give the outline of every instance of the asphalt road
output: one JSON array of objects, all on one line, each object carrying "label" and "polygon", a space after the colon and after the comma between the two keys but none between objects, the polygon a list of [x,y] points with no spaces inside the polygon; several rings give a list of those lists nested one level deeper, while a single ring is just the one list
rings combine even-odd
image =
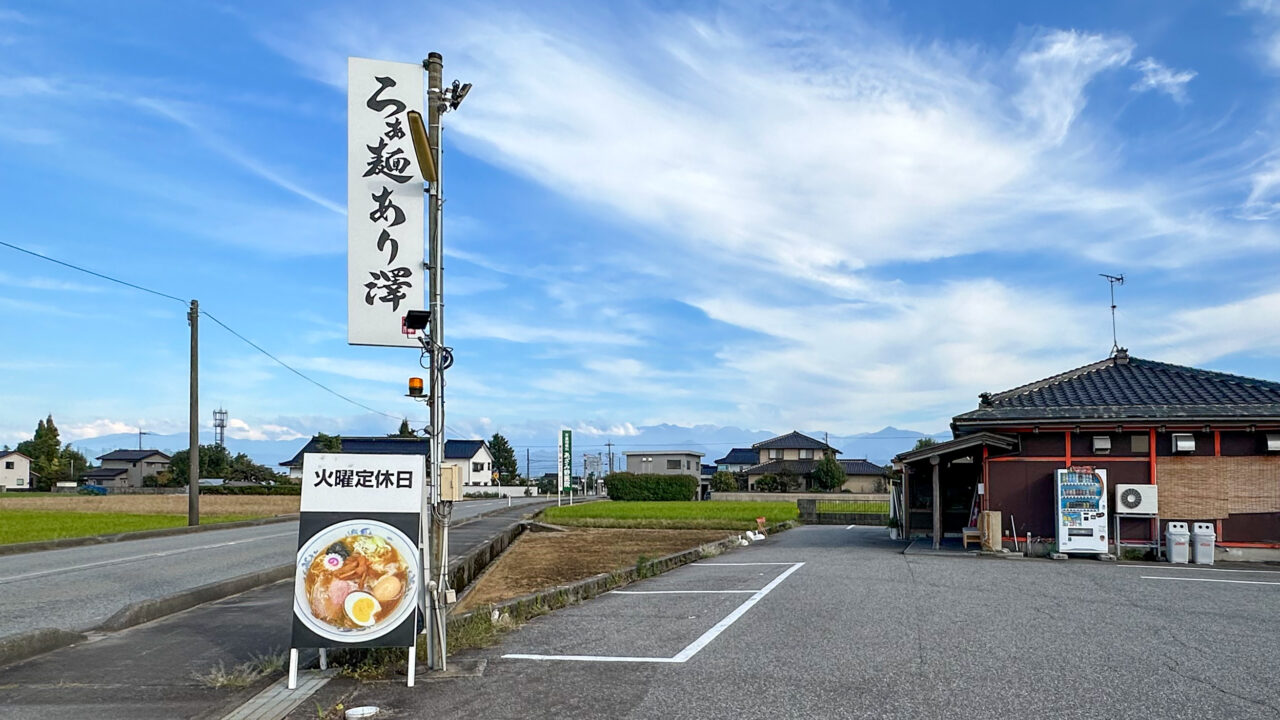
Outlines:
[{"label": "asphalt road", "polygon": [[475,676],[429,682],[411,690],[391,683],[359,687],[347,705],[379,705],[396,717],[430,715],[497,718],[1047,718],[1276,718],[1280,713],[1280,572],[1268,567],[1198,568],[1104,563],[1085,559],[1062,562],[903,555],[881,528],[801,527],[748,548],[738,549],[534,620],[490,648],[456,655],[453,666],[481,668]]},{"label": "asphalt road", "polygon": [[[0,557],[0,637],[40,627],[82,631],[94,628],[128,604],[164,596],[244,574],[291,563],[296,551],[298,526],[296,521],[241,528],[205,531],[183,535],[113,543]],[[476,500],[456,504],[452,516],[457,521],[507,506],[507,500]],[[537,503],[537,498],[512,499],[515,506]]]}]

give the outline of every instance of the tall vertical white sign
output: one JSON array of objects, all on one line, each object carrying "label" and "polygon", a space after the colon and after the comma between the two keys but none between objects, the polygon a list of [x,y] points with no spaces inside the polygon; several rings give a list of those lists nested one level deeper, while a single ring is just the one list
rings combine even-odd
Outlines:
[{"label": "tall vertical white sign", "polygon": [[424,184],[409,134],[407,111],[423,109],[424,71],[420,65],[349,57],[348,114],[348,344],[387,346],[419,347],[418,332],[404,329],[406,311],[425,309],[424,239]]}]

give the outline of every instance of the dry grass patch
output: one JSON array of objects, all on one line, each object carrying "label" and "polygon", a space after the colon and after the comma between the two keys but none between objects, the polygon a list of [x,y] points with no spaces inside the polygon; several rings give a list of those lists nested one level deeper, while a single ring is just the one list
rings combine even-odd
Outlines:
[{"label": "dry grass patch", "polygon": [[463,613],[483,605],[507,600],[548,588],[569,583],[599,574],[636,566],[641,558],[653,559],[723,539],[729,534],[724,530],[594,529],[573,528],[563,532],[523,533],[477,582],[462,600],[454,612]]},{"label": "dry grass patch", "polygon": [[[112,495],[100,496],[40,494],[9,498],[0,495],[0,509],[100,513],[115,513],[169,515],[187,515],[188,499],[185,494],[155,495]],[[201,495],[199,504],[202,517],[209,515],[230,515],[263,517],[299,512],[300,496],[242,495]]]}]

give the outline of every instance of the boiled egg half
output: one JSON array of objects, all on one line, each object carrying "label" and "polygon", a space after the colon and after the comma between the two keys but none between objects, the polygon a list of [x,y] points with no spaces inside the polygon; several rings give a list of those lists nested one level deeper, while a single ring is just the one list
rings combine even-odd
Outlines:
[{"label": "boiled egg half", "polygon": [[375,623],[375,616],[382,609],[377,599],[368,593],[360,591],[349,593],[344,602],[344,611],[348,618],[353,622],[362,627],[369,627]]}]

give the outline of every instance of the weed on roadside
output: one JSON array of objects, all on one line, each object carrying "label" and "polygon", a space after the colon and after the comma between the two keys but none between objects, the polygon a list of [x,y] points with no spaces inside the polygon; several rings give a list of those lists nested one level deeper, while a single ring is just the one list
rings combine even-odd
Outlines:
[{"label": "weed on roadside", "polygon": [[224,688],[241,688],[250,686],[262,678],[283,671],[286,661],[285,652],[274,649],[268,653],[252,655],[249,660],[238,664],[228,669],[221,660],[204,673],[193,673],[192,678],[204,687],[219,689]]}]

